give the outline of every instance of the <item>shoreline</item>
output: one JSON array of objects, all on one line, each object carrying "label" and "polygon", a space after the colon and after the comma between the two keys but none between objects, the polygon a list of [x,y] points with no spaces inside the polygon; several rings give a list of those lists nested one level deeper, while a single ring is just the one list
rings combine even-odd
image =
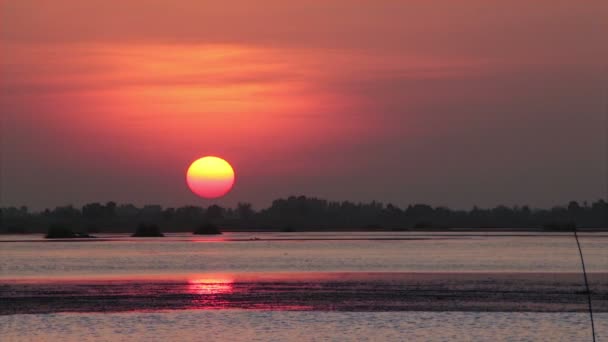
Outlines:
[{"label": "shoreline", "polygon": [[[97,233],[91,238],[60,238],[48,239],[41,233],[15,234],[0,234],[0,243],[47,242],[91,242],[174,241],[181,241],[230,242],[279,241],[370,241],[398,241],[454,239],[490,237],[494,238],[509,237],[556,237],[573,238],[573,232],[523,231],[308,231],[290,232],[268,231],[224,231],[225,234],[215,235],[196,235],[191,232],[166,232],[164,237],[134,237],[129,233]],[[590,231],[578,231],[580,237],[608,237],[608,231]],[[345,233],[357,234],[353,236],[341,236]],[[254,236],[239,237],[239,235],[251,234]],[[8,237],[16,237],[12,239],[2,239]],[[252,234],[262,234],[258,237]]]}]

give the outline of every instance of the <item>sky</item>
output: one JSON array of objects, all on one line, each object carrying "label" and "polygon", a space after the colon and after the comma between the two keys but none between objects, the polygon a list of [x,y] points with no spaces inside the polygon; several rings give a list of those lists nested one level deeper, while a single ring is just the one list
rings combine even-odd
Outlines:
[{"label": "sky", "polygon": [[[608,1],[515,0],[511,1],[463,0],[360,1],[356,0],[291,1],[113,0],[1,0],[0,5],[0,105],[1,123],[0,206],[25,205],[36,210],[61,205],[111,201],[170,206],[251,203],[258,209],[269,205],[273,199],[294,195],[316,196],[332,200],[377,201],[403,206],[416,202],[460,208],[526,204],[541,207],[607,198],[607,160],[608,24]],[[191,162],[208,154],[227,159],[237,172],[233,190],[221,200],[204,200],[191,193],[184,177]]]}]

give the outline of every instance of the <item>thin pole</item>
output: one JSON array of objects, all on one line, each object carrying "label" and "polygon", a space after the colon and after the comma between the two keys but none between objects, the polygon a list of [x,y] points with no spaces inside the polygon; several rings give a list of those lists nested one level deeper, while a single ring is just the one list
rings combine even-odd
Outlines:
[{"label": "thin pole", "polygon": [[574,230],[574,235],[577,245],[580,257],[583,272],[584,280],[588,302],[588,309],[590,317],[591,323],[593,342],[596,342],[596,338],[594,322],[592,305],[592,301],[591,294],[588,281],[584,259],[576,228]]}]

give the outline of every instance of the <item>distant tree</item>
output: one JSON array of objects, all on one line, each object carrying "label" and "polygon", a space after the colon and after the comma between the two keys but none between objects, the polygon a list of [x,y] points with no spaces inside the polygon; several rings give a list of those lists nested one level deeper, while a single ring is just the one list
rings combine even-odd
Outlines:
[{"label": "distant tree", "polygon": [[254,212],[250,203],[247,203],[239,202],[237,206],[237,210],[239,219],[246,221],[250,220],[253,216]]},{"label": "distant tree", "polygon": [[175,209],[173,208],[168,208],[163,211],[163,219],[166,220],[170,220],[174,218],[175,214]]},{"label": "distant tree", "polygon": [[73,207],[72,205],[70,205],[66,206],[56,207],[51,213],[52,216],[57,219],[67,219],[65,220],[73,219],[77,218],[81,216],[81,212]]},{"label": "distant tree", "polygon": [[126,204],[122,205],[119,205],[115,210],[115,212],[118,217],[127,218],[134,218],[138,216],[140,212],[140,211],[137,207],[132,204]]},{"label": "distant tree", "polygon": [[524,228],[556,230],[577,226],[583,228],[608,228],[608,203],[603,199],[581,205],[574,200],[564,206],[547,209],[532,209],[527,206],[484,208],[474,207],[468,211],[419,204],[411,205],[404,209],[392,203],[385,205],[381,202],[357,203],[347,201],[339,202],[304,196],[292,196],[274,200],[270,207],[255,212],[250,203],[239,203],[235,209],[213,205],[205,210],[198,206],[189,206],[163,209],[160,205],[146,205],[141,209],[131,204],[101,203],[89,203],[78,209],[70,205],[40,212],[31,212],[26,206],[0,208],[0,233],[32,232],[43,233],[52,223],[69,223],[71,227],[92,232],[102,229],[108,232],[126,231],[140,222],[145,222],[157,224],[171,231],[187,231],[204,223],[213,224],[228,229],[246,229],[259,228],[279,230],[334,229],[376,229],[403,230],[416,226],[420,229],[455,228]]},{"label": "distant tree", "polygon": [[581,210],[582,209],[578,202],[576,201],[572,201],[568,204],[567,211],[574,215],[578,214]]},{"label": "distant tree", "polygon": [[140,214],[141,216],[148,219],[157,219],[161,217],[163,211],[162,206],[158,205],[146,205],[141,209]]},{"label": "distant tree", "polygon": [[201,207],[190,206],[181,207],[176,209],[175,213],[175,217],[178,221],[182,222],[186,222],[190,223],[199,222],[204,219],[204,213]]},{"label": "distant tree", "polygon": [[116,216],[116,211],[117,205],[115,202],[111,201],[109,202],[107,202],[105,208],[105,216],[109,218],[112,218]]},{"label": "distant tree", "polygon": [[205,219],[208,221],[214,221],[220,219],[224,217],[224,209],[221,207],[217,205],[210,205],[205,212]]},{"label": "distant tree", "polygon": [[82,214],[84,218],[91,220],[99,219],[103,217],[104,217],[104,210],[105,208],[99,203],[89,203],[91,204],[84,205],[82,208]]}]

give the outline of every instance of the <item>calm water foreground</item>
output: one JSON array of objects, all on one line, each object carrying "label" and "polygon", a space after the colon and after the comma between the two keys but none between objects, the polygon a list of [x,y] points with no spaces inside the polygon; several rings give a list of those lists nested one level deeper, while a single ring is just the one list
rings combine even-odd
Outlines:
[{"label": "calm water foreground", "polygon": [[[0,328],[3,341],[86,340],[317,340],[545,340],[584,341],[591,337],[576,243],[568,234],[507,234],[325,233],[229,233],[217,237],[201,238],[186,234],[171,234],[165,238],[134,239],[123,235],[98,235],[100,239],[81,241],[47,241],[36,235],[0,236]],[[581,240],[590,275],[599,341],[608,337],[608,235],[588,233]]]}]

